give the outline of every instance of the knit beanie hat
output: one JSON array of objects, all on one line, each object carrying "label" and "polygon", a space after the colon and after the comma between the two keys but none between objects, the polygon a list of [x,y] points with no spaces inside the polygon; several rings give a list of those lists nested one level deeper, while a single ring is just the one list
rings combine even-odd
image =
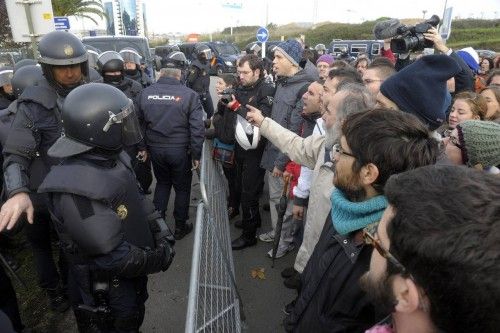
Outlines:
[{"label": "knit beanie hat", "polygon": [[484,168],[500,165],[500,124],[491,121],[471,120],[466,120],[457,125],[458,138],[461,146],[463,163],[472,166],[479,164]]},{"label": "knit beanie hat", "polygon": [[299,67],[299,63],[302,58],[303,48],[301,44],[301,43],[294,39],[289,39],[289,40],[282,42],[276,47],[275,51],[277,50],[281,52],[292,64],[298,67]]},{"label": "knit beanie hat", "polygon": [[316,65],[321,62],[327,63],[330,67],[334,61],[334,59],[332,55],[328,54],[323,54],[325,55],[320,56],[316,62]]},{"label": "knit beanie hat", "polygon": [[480,67],[479,66],[479,57],[477,52],[471,47],[467,47],[460,50],[456,52],[466,63],[469,67],[474,73],[477,73]]},{"label": "knit beanie hat", "polygon": [[449,56],[445,55],[429,55],[423,57],[411,64],[407,66],[383,82],[380,88],[381,93],[396,104],[400,110],[414,114],[433,130],[439,127],[446,117],[445,111],[446,111],[445,105],[448,101],[446,81],[461,71],[457,62]]}]

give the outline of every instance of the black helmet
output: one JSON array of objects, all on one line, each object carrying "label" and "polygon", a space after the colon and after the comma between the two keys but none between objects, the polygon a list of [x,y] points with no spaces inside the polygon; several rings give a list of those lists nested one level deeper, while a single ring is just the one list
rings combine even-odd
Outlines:
[{"label": "black helmet", "polygon": [[28,65],[20,68],[16,70],[12,78],[11,82],[13,90],[14,95],[17,99],[21,95],[25,88],[35,85],[38,82],[43,78],[43,75],[41,67],[36,65]]},{"label": "black helmet", "polygon": [[314,49],[318,52],[319,55],[321,55],[325,54],[327,49],[325,45],[321,43],[319,44],[317,44]]},{"label": "black helmet", "polygon": [[91,68],[97,69],[97,62],[99,55],[100,54],[95,51],[90,49],[87,50],[88,56],[88,66]]},{"label": "black helmet", "polygon": [[178,51],[174,51],[170,53],[169,53],[166,58],[164,62],[165,63],[165,67],[170,68],[175,68],[180,69],[182,70],[186,68],[188,63],[186,58],[183,52]]},{"label": "black helmet", "polygon": [[32,65],[36,65],[39,63],[32,59],[22,59],[14,65],[14,72],[16,72],[16,71],[24,66]]},{"label": "black helmet", "polygon": [[245,48],[246,54],[257,54],[257,55],[261,52],[262,48],[261,47],[258,43],[254,42],[250,42],[252,43],[247,44]]},{"label": "black helmet", "polygon": [[203,61],[207,61],[211,60],[212,56],[212,52],[210,48],[205,44],[201,43],[197,43],[195,47],[195,52],[198,59],[199,60],[203,62]]},{"label": "black helmet", "polygon": [[277,47],[277,45],[269,45],[269,47],[267,47],[266,57],[272,60],[273,58],[274,60],[274,53]]},{"label": "black helmet", "polygon": [[170,53],[172,52],[179,51],[180,53],[180,49],[178,45],[169,45],[168,47],[170,51]]},{"label": "black helmet", "polygon": [[142,139],[141,133],[133,102],[120,90],[110,85],[99,83],[89,83],[76,88],[66,97],[62,109],[62,117],[64,129],[64,135],[57,140],[48,152],[50,156],[61,158],[72,156],[97,148],[101,153],[116,154],[125,146],[136,144]]},{"label": "black helmet", "polygon": [[52,69],[53,66],[66,66],[80,64],[83,77],[84,75],[83,81],[87,81],[88,77],[88,57],[87,52],[82,42],[74,35],[68,32],[62,31],[53,31],[43,36],[39,43],[38,48],[40,55],[38,60],[42,67],[42,70],[47,81],[55,88],[59,95],[65,96],[74,88],[82,83],[82,82],[70,87],[62,85],[55,80]]},{"label": "black helmet", "polygon": [[4,86],[4,85],[11,84],[11,80],[13,76],[13,68],[9,66],[3,66],[5,67],[0,67],[0,88]]},{"label": "black helmet", "polygon": [[142,57],[140,55],[135,49],[131,48],[123,48],[119,53],[123,59],[124,62],[132,62],[140,66]]},{"label": "black helmet", "polygon": [[[105,83],[116,85],[120,85],[124,78],[124,62],[122,56],[118,52],[112,51],[106,51],[99,56],[98,61],[98,65],[99,71],[102,76]],[[120,75],[113,75],[105,74],[108,72],[120,72]]]}]

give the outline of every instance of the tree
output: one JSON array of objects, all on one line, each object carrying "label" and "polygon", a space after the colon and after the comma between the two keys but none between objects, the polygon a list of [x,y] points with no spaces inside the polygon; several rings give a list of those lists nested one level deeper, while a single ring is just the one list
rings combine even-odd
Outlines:
[{"label": "tree", "polygon": [[98,24],[94,16],[97,16],[102,19],[102,18],[107,17],[102,4],[100,0],[52,0],[52,4],[54,16],[73,16],[90,19],[92,21],[96,24]]}]

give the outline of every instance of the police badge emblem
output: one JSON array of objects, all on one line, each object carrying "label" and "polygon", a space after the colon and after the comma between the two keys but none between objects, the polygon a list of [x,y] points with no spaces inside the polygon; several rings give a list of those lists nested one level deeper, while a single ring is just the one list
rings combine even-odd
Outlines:
[{"label": "police badge emblem", "polygon": [[123,205],[119,205],[116,210],[118,217],[122,220],[123,220],[127,217],[128,213],[128,211],[125,205],[121,204]]},{"label": "police badge emblem", "polygon": [[74,52],[73,48],[69,45],[67,43],[64,47],[63,51],[66,56],[72,56]]}]

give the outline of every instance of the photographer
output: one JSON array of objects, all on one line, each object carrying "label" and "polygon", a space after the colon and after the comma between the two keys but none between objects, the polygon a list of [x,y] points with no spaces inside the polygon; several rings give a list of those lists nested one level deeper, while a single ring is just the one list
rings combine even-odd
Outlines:
[{"label": "photographer", "polygon": [[243,229],[243,234],[232,242],[232,249],[237,250],[256,244],[256,231],[261,223],[259,208],[259,196],[264,183],[265,170],[260,167],[260,162],[267,142],[260,138],[259,131],[246,121],[246,109],[245,105],[249,104],[258,108],[269,117],[271,111],[274,88],[264,81],[264,75],[263,60],[254,54],[244,56],[239,60],[237,71],[240,82],[240,86],[235,91],[232,99],[227,105],[227,109],[237,114],[235,124],[235,154],[237,170],[237,183],[241,191],[241,200],[242,216],[241,225]]}]

